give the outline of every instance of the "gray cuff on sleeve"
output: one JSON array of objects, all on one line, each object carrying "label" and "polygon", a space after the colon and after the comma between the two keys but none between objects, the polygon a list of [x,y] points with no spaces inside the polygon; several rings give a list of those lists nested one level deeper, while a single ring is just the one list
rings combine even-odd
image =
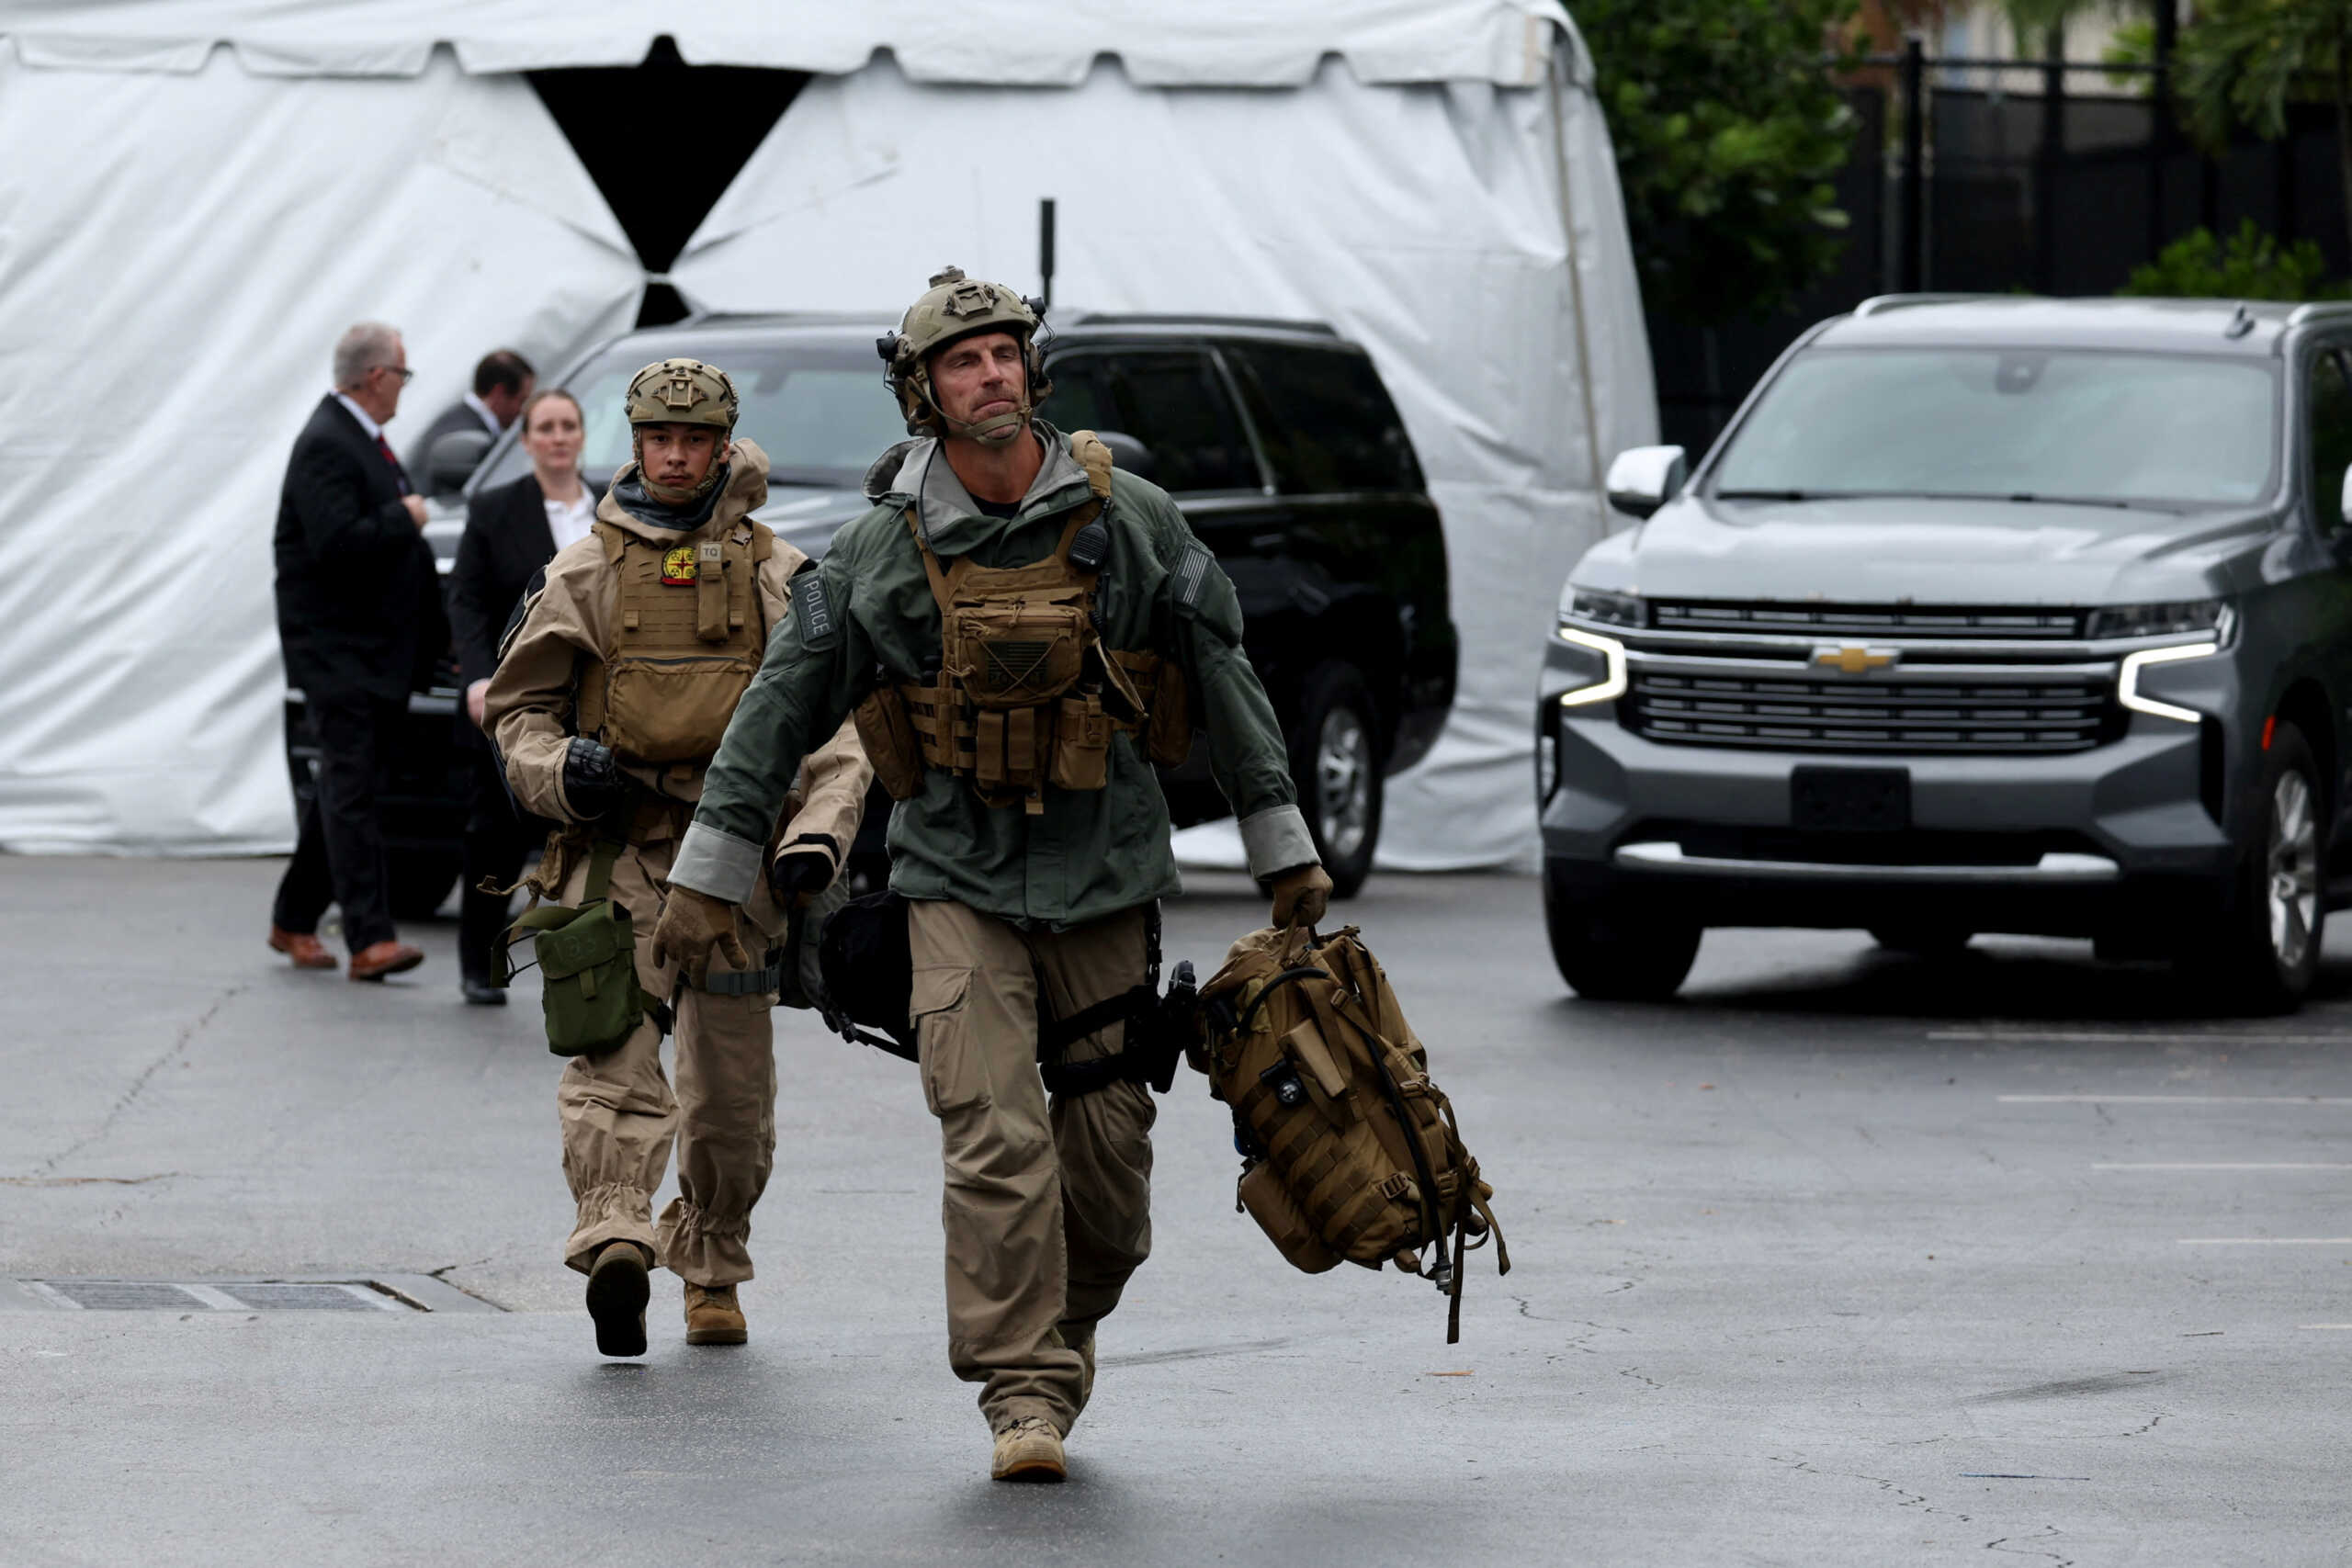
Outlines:
[{"label": "gray cuff on sleeve", "polygon": [[765,848],[698,820],[692,823],[681,841],[668,879],[672,886],[687,887],[737,906],[748,902],[758,883]]},{"label": "gray cuff on sleeve", "polygon": [[1269,808],[1239,820],[1238,826],[1252,878],[1262,882],[1283,872],[1320,862],[1300,808],[1294,804]]}]

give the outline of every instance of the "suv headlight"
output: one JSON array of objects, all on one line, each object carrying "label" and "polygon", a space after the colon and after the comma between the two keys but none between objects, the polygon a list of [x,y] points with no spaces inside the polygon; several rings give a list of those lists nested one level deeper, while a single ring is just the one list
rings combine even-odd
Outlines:
[{"label": "suv headlight", "polygon": [[1571,588],[1566,614],[1576,619],[1624,627],[1637,628],[1646,625],[1645,604],[1639,597],[1593,589]]},{"label": "suv headlight", "polygon": [[1577,651],[1572,657],[1580,682],[1560,693],[1556,700],[1560,706],[1574,706],[1612,700],[1623,694],[1629,689],[1624,645],[1613,638],[1564,625],[1557,628],[1558,638]]},{"label": "suv headlight", "polygon": [[2092,640],[2117,639],[2206,633],[2218,641],[2226,641],[2233,614],[2227,603],[2220,599],[2202,600],[2097,608],[2090,613],[2086,635]]}]

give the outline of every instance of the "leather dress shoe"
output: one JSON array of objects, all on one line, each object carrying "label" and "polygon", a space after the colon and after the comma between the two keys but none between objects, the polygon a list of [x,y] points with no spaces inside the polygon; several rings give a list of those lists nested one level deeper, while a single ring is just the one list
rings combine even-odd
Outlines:
[{"label": "leather dress shoe", "polygon": [[335,969],[339,963],[312,933],[289,931],[273,924],[268,930],[267,947],[290,957],[295,967],[305,969]]},{"label": "leather dress shoe", "polygon": [[461,990],[465,1002],[470,1005],[503,1007],[508,1003],[505,990],[479,976],[467,976],[461,982]]},{"label": "leather dress shoe", "polygon": [[425,955],[417,948],[393,941],[384,941],[370,945],[354,953],[351,960],[349,976],[353,981],[378,981],[390,975],[412,970],[423,963]]}]

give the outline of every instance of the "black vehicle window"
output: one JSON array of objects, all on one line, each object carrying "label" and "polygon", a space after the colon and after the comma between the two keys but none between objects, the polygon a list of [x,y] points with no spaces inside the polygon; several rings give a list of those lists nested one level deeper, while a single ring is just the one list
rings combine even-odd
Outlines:
[{"label": "black vehicle window", "polygon": [[2313,361],[2308,386],[2307,414],[2313,472],[2312,512],[2322,533],[2332,533],[2345,526],[2341,507],[2345,474],[2352,466],[2352,383],[2348,385],[2340,352],[2328,350]]},{"label": "black vehicle window", "polygon": [[1419,491],[1423,485],[1411,446],[1395,408],[1367,355],[1343,350],[1241,343],[1223,347],[1241,383],[1279,489],[1283,494],[1361,491]]},{"label": "black vehicle window", "polygon": [[1204,355],[1144,352],[1117,355],[1118,405],[1122,421],[1114,425],[1143,442],[1152,451],[1154,481],[1170,492],[1260,489],[1263,481],[1221,382]]},{"label": "black vehicle window", "polygon": [[1097,355],[1068,355],[1056,358],[1050,366],[1051,390],[1040,411],[1043,416],[1064,433],[1080,430],[1122,430],[1106,381],[1107,366]]}]

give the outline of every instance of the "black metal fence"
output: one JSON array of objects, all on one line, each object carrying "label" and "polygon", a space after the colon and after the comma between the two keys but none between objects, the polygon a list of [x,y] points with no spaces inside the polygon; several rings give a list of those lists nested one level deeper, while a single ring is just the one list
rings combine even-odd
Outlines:
[{"label": "black metal fence", "polygon": [[2352,271],[2333,127],[2323,106],[2297,106],[2279,141],[2242,141],[2216,159],[2194,151],[2149,88],[2154,70],[2099,62],[1932,58],[1917,48],[1870,62],[1873,80],[1848,91],[1856,118],[1854,152],[1838,182],[1838,200],[1852,220],[1838,269],[1774,319],[1707,329],[1649,318],[1664,439],[1703,449],[1771,360],[1809,324],[1883,291],[1936,290],[2096,295],[2111,293],[2168,243],[2200,226],[2226,235],[2246,219],[2285,240],[2315,240],[2335,276]]}]

